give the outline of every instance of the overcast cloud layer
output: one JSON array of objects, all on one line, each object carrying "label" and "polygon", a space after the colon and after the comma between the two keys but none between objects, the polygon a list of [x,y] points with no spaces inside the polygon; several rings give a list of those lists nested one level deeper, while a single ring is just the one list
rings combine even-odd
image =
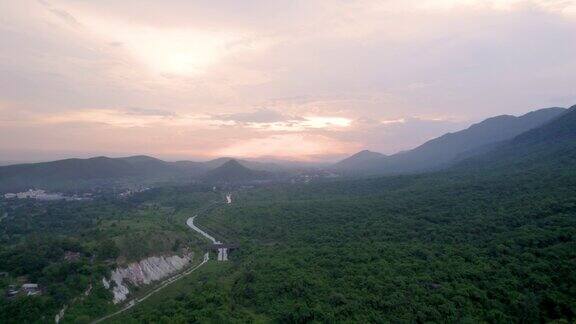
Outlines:
[{"label": "overcast cloud layer", "polygon": [[539,108],[576,104],[576,0],[345,0],[245,0],[241,1],[59,0],[0,0],[0,153],[0,160],[23,159],[26,152],[45,152],[36,156],[92,154],[148,154],[171,158],[207,158],[225,155],[242,156],[271,156],[294,159],[331,159],[366,148],[386,153],[407,149],[446,132],[458,130],[487,117],[500,114],[520,114]]}]

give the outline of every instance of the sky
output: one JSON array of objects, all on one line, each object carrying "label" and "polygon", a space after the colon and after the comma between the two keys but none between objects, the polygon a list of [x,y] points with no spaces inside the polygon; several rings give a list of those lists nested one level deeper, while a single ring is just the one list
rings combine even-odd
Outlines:
[{"label": "sky", "polygon": [[519,115],[539,108],[576,105],[576,0],[229,0],[121,0],[0,0],[0,161],[40,160],[77,156],[147,154],[168,159],[207,159],[223,156],[319,161],[332,161],[366,148],[388,154],[414,147],[444,133],[460,130],[485,118],[502,114]]}]

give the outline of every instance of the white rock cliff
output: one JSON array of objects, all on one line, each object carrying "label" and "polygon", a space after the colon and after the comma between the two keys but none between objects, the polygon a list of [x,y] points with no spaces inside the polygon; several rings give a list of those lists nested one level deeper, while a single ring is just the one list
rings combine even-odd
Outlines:
[{"label": "white rock cliff", "polygon": [[181,270],[192,261],[192,253],[181,257],[177,255],[171,256],[150,257],[141,261],[129,264],[127,267],[114,269],[112,272],[110,280],[115,285],[110,285],[107,279],[103,278],[103,283],[106,288],[111,287],[114,295],[114,303],[116,304],[125,300],[130,292],[127,283],[129,283],[135,286],[147,285],[153,282],[167,277]]}]

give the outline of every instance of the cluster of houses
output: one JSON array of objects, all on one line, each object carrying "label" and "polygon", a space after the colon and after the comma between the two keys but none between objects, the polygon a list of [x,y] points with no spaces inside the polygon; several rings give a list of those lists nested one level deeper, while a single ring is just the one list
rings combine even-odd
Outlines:
[{"label": "cluster of houses", "polygon": [[125,198],[129,197],[137,193],[142,192],[149,190],[151,189],[147,187],[143,187],[145,188],[129,189],[120,193],[118,197]]},{"label": "cluster of houses", "polygon": [[42,291],[38,284],[34,283],[25,283],[20,286],[14,284],[9,286],[7,291],[6,292],[6,298],[10,299],[15,298],[19,296],[35,296],[39,295],[43,292]]},{"label": "cluster of houses", "polygon": [[27,191],[16,193],[6,193],[3,198],[10,199],[28,199],[49,200],[57,200],[62,199],[63,195],[59,193],[48,193],[43,190],[36,190],[30,189]]},{"label": "cluster of houses", "polygon": [[[18,284],[10,284],[6,290],[5,297],[9,299],[15,298],[19,296],[32,296],[41,295],[42,291],[38,284],[34,283],[24,283],[19,286]],[[0,278],[5,278],[9,276],[8,272],[0,272]],[[23,283],[26,277],[22,277],[18,280]]]},{"label": "cluster of houses", "polygon": [[307,183],[320,179],[331,179],[340,177],[340,175],[336,173],[330,171],[324,170],[315,170],[313,171],[307,171],[296,175],[290,179],[290,182],[294,184],[295,183]]},{"label": "cluster of houses", "polygon": [[[18,278],[19,284],[10,284],[6,290],[5,297],[9,299],[15,298],[19,296],[36,296],[42,294],[42,290],[37,283],[28,283],[26,277],[24,276]],[[82,253],[73,251],[65,251],[64,256],[64,260],[67,262],[78,262],[82,257]],[[5,278],[9,277],[9,272],[0,272],[0,278]]]},{"label": "cluster of houses", "polygon": [[39,189],[35,190],[34,189],[30,189],[24,192],[14,193],[8,193],[4,194],[4,199],[25,199],[48,200],[46,201],[55,200],[65,200],[69,201],[74,200],[87,200],[91,198],[72,196],[66,196],[61,193],[49,193],[44,190]]}]

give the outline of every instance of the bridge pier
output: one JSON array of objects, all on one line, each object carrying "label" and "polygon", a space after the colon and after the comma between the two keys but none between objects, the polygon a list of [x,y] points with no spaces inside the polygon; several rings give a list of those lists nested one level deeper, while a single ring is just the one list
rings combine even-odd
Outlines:
[{"label": "bridge pier", "polygon": [[218,248],[218,256],[217,260],[220,261],[228,261],[228,248]]}]

